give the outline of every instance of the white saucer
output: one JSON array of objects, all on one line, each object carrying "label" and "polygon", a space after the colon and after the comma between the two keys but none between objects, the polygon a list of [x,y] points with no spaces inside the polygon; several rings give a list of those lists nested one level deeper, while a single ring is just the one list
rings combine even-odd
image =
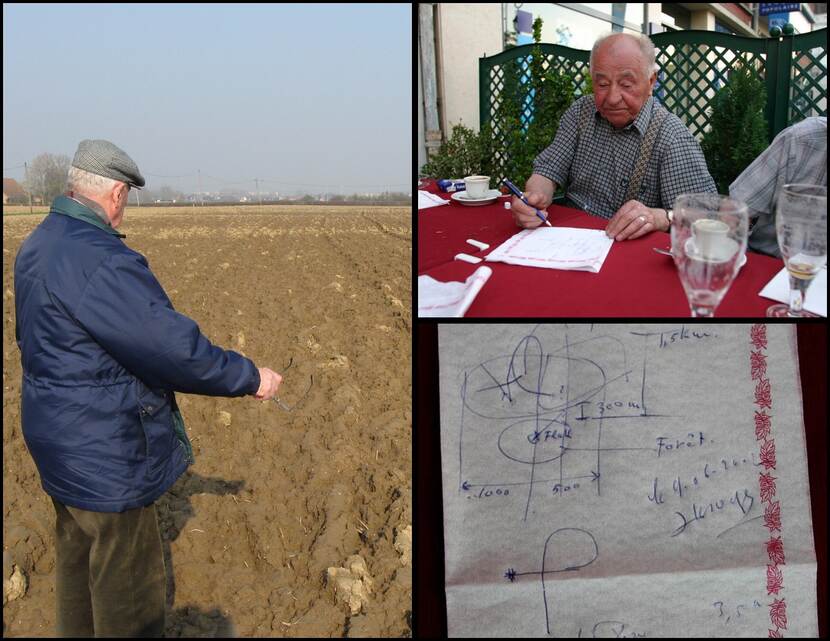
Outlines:
[{"label": "white saucer", "polygon": [[[696,252],[694,246],[694,238],[688,238],[685,247],[687,255],[693,256]],[[745,264],[747,260],[745,252],[741,257],[738,263],[738,269],[741,269]],[[730,239],[732,245],[733,243],[736,248],[737,247],[737,243]]]},{"label": "white saucer", "polygon": [[454,192],[451,197],[451,199],[462,204],[470,206],[477,206],[486,205],[496,201],[498,197],[502,195],[500,191],[495,189],[489,189],[484,197],[472,199],[464,191],[460,192]]}]

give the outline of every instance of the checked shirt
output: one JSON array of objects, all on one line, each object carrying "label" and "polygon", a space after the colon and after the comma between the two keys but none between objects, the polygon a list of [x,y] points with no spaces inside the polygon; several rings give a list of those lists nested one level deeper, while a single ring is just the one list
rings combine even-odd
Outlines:
[{"label": "checked shirt", "polygon": [[[659,109],[664,109],[653,97],[649,97],[635,120],[623,129],[614,129],[608,121],[601,117],[593,102],[593,94],[579,99],[564,113],[552,144],[539,154],[534,163],[534,173],[548,178],[566,190],[566,197],[577,207],[604,218],[611,218],[624,203],[628,187],[640,150],[641,142],[651,120]],[[638,195],[634,198],[648,207],[672,208],[676,197],[684,193],[717,193],[717,188],[709,172],[699,144],[677,116],[668,113],[658,133]],[[579,116],[581,104],[589,100],[592,113],[585,131],[579,132]]]},{"label": "checked shirt", "polygon": [[777,135],[769,147],[738,176],[730,186],[730,195],[748,204],[750,217],[756,219],[748,240],[749,249],[781,258],[775,226],[775,209],[779,193],[786,183],[802,183],[827,186],[827,128],[826,117],[810,117],[785,129]]}]

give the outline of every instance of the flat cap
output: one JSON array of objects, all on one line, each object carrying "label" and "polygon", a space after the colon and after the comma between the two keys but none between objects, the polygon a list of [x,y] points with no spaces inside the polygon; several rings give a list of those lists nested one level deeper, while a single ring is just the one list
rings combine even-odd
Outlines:
[{"label": "flat cap", "polygon": [[134,161],[122,150],[111,142],[104,140],[91,140],[87,139],[80,142],[72,163],[73,167],[101,176],[124,182],[134,187],[139,188],[145,186],[145,181]]}]

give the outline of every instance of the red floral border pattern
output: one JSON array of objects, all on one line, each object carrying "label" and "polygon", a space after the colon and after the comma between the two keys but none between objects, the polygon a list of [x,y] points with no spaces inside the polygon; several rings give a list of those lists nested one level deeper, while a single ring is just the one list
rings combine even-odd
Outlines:
[{"label": "red floral border pattern", "polygon": [[759,445],[759,459],[764,470],[759,475],[759,486],[761,503],[764,508],[763,524],[769,532],[769,539],[765,544],[768,559],[766,575],[766,586],[768,595],[774,595],[773,600],[769,605],[770,627],[768,631],[768,638],[782,638],[787,627],[786,600],[781,594],[784,589],[784,584],[782,568],[785,564],[785,558],[780,515],[780,502],[777,498],[776,489],[776,477],[772,475],[776,468],[775,442],[772,432],[772,415],[767,412],[773,408],[771,384],[766,375],[766,354],[767,342],[766,325],[756,324],[750,328],[750,341],[754,350],[750,350],[750,368],[751,380],[756,382],[754,393],[755,413],[755,435]]}]

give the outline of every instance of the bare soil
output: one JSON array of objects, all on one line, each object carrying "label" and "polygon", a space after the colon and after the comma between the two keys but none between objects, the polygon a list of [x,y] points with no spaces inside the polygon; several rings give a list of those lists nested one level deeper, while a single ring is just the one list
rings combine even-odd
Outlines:
[{"label": "bare soil", "polygon": [[[411,221],[409,208],[278,207],[192,210],[128,209],[121,229],[128,245],[144,254],[177,310],[195,319],[212,342],[247,355],[257,364],[285,373],[280,396],[290,406],[314,378],[310,393],[292,413],[271,402],[177,394],[197,461],[156,504],[168,570],[167,636],[411,636],[411,565],[405,548],[411,533]],[[43,216],[3,216],[3,450],[4,554],[22,569],[29,581],[26,594],[3,607],[4,637],[39,637],[55,635],[54,566],[54,511],[22,437],[20,418],[20,356],[15,342],[13,263],[18,247]],[[347,568],[352,554],[364,559],[371,587],[359,613],[337,598],[327,578],[327,568]]]}]

